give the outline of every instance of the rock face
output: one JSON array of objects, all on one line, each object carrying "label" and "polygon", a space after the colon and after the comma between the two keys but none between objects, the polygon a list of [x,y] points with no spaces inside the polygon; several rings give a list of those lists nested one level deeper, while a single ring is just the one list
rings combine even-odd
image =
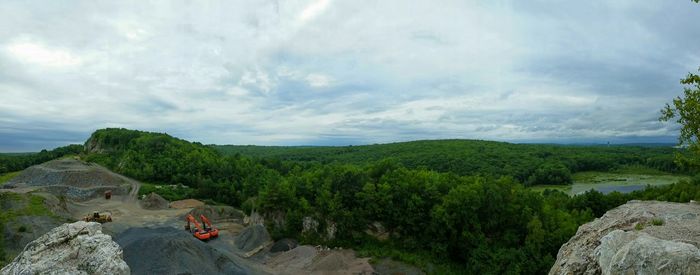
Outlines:
[{"label": "rock face", "polygon": [[46,234],[28,244],[22,253],[15,258],[11,263],[1,270],[0,274],[130,274],[130,268],[122,258],[122,250],[117,243],[113,242],[110,236],[103,234],[99,223],[79,221],[71,224],[64,224],[50,231]]},{"label": "rock face", "polygon": [[700,209],[700,205],[693,203],[674,203],[650,201],[631,201],[626,204],[609,211],[600,218],[581,226],[573,237],[560,248],[556,262],[548,274],[700,274]]}]

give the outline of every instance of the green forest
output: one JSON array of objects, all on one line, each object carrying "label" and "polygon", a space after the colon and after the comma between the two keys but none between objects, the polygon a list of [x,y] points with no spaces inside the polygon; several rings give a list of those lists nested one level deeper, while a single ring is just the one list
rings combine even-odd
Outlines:
[{"label": "green forest", "polygon": [[687,171],[674,163],[674,154],[682,152],[669,146],[628,146],[618,145],[572,146],[537,144],[516,144],[501,142],[474,140],[427,140],[387,144],[334,147],[321,147],[301,146],[297,147],[210,145],[217,150],[227,156],[243,155],[255,158],[278,170],[285,169],[281,162],[320,164],[338,163],[359,165],[391,158],[411,169],[428,169],[434,171],[455,173],[459,175],[510,176],[525,184],[565,184],[571,182],[570,173],[585,171],[612,171],[622,167],[638,165],[672,173],[681,173]]},{"label": "green forest", "polygon": [[[594,191],[571,197],[559,191],[548,190],[541,193],[528,190],[526,186],[532,184],[558,184],[571,181],[571,173],[581,171],[607,171],[632,165],[679,173],[690,173],[673,162],[675,153],[683,153],[669,147],[522,145],[496,142],[463,140],[421,141],[380,145],[341,147],[258,147],[208,146],[179,139],[163,134],[121,129],[97,130],[86,143],[85,160],[99,163],[115,171],[151,184],[185,185],[187,192],[150,188],[168,199],[196,198],[256,211],[265,217],[267,226],[274,238],[291,237],[305,243],[354,248],[366,256],[389,257],[417,265],[430,273],[445,274],[475,273],[488,274],[516,273],[545,274],[554,262],[558,248],[575,233],[578,226],[631,199],[655,199],[673,201],[700,199],[700,179],[623,194],[614,192],[607,195]],[[317,230],[303,231],[304,220],[310,218],[318,223]]]}]

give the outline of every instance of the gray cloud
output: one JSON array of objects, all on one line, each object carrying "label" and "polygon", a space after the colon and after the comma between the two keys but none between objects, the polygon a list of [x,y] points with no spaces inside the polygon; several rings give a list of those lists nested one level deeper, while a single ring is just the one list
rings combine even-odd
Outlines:
[{"label": "gray cloud", "polygon": [[548,1],[443,1],[438,5],[430,1],[401,2],[308,0],[304,1],[235,1],[200,3],[170,2],[73,2],[69,3],[7,2],[0,4],[0,125],[0,151],[38,150],[84,140],[95,128],[122,127],[166,132],[183,138],[209,143],[283,145],[317,144],[322,145],[355,144],[441,138],[474,138],[524,142],[606,142],[673,141],[679,126],[657,122],[658,109],[683,90],[677,80],[700,65],[700,32],[696,20],[700,15],[700,6],[682,1],[634,1],[555,3]]}]

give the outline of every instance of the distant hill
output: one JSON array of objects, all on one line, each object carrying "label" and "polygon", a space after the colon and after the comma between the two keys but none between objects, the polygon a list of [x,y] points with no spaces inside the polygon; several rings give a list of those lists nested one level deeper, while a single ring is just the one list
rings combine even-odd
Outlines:
[{"label": "distant hill", "polygon": [[678,172],[679,168],[673,163],[673,156],[678,150],[668,146],[626,144],[622,145],[566,145],[544,144],[518,144],[490,141],[453,139],[455,140],[428,140],[359,146],[267,146],[209,145],[225,155],[241,155],[264,159],[276,159],[284,161],[328,163],[335,162],[354,164],[359,164],[391,158],[410,168],[425,168],[442,172],[452,172],[462,175],[484,174],[489,175],[511,175],[524,182],[538,168],[549,163],[565,165],[571,172],[595,170],[600,171],[607,171],[626,165],[640,165],[668,172]]}]

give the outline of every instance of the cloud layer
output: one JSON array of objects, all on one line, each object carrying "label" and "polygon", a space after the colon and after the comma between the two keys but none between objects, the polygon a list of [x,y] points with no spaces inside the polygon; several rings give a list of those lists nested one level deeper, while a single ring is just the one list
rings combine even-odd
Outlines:
[{"label": "cloud layer", "polygon": [[673,141],[678,126],[657,122],[660,108],[683,90],[677,80],[700,65],[700,25],[700,6],[689,1],[617,1],[553,3],[549,1],[435,1],[312,1],[131,2],[99,3],[92,1],[65,3],[18,1],[4,1],[0,8],[0,151],[27,151],[84,141],[94,129],[106,127],[121,127],[167,132],[176,136],[205,143],[285,145],[313,144],[336,145],[446,138],[472,138],[527,142]]}]

